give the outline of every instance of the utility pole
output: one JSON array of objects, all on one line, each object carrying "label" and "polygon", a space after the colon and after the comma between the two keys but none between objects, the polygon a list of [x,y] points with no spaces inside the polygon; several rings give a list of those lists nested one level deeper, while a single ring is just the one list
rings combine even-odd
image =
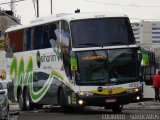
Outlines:
[{"label": "utility pole", "polygon": [[16,0],[11,0],[10,7],[12,12],[15,13],[15,5],[14,1]]},{"label": "utility pole", "polygon": [[52,0],[51,1],[51,16],[52,14]]},{"label": "utility pole", "polygon": [[37,0],[37,17],[39,17],[39,0]]}]

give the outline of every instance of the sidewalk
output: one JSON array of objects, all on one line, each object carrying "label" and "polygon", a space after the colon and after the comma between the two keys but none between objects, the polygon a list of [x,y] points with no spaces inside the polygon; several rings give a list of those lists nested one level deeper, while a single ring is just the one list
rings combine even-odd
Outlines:
[{"label": "sidewalk", "polygon": [[20,111],[18,103],[10,103],[9,107],[10,111],[10,115],[19,115],[19,111]]},{"label": "sidewalk", "polygon": [[147,109],[158,110],[160,110],[160,102],[150,101],[145,101],[145,102],[131,103],[127,105],[124,105],[124,109],[145,109],[143,110]]}]

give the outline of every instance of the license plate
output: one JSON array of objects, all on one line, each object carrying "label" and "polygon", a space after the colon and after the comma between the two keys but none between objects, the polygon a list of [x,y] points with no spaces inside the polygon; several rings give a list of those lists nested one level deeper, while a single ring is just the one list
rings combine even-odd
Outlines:
[{"label": "license plate", "polygon": [[114,98],[112,99],[106,99],[107,104],[108,103],[112,103],[116,102],[116,99]]}]

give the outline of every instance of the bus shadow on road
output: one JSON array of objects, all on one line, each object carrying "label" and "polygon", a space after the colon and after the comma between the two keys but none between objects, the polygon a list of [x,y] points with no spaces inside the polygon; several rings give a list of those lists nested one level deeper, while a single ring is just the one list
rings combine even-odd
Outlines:
[{"label": "bus shadow on road", "polygon": [[[69,113],[66,114],[114,114],[112,110],[110,109],[105,109],[102,107],[84,107],[86,108],[77,109],[73,108]],[[46,113],[63,113],[60,108],[61,107],[51,107],[47,108],[43,108],[43,110],[42,111]],[[122,113],[117,113],[120,114],[124,114],[123,110]]]}]

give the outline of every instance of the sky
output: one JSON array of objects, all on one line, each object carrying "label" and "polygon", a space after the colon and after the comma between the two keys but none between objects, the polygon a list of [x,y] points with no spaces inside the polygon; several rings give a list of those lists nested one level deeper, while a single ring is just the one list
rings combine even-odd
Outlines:
[{"label": "sky", "polygon": [[[65,13],[74,13],[74,12],[77,8],[80,9],[81,12],[102,12],[109,11],[120,12],[124,13],[128,15],[131,21],[131,22],[145,20],[150,20],[155,21],[159,20],[160,22],[160,12],[159,14],[160,8],[160,0],[44,0],[39,0],[39,17],[43,17],[46,16],[51,15],[51,1],[52,1],[52,14]],[[14,11],[17,16],[20,16],[22,24],[26,24],[30,22],[32,20],[36,18],[36,14],[37,12],[35,11],[33,1],[37,1],[35,0],[24,0],[26,1],[16,2],[15,2],[14,7]],[[10,10],[10,4],[5,4],[1,5],[3,3],[10,2],[11,0],[0,0],[0,6],[1,9]],[[37,4],[35,4],[36,9],[37,8]],[[14,1],[20,1],[18,0],[12,0]]]}]

